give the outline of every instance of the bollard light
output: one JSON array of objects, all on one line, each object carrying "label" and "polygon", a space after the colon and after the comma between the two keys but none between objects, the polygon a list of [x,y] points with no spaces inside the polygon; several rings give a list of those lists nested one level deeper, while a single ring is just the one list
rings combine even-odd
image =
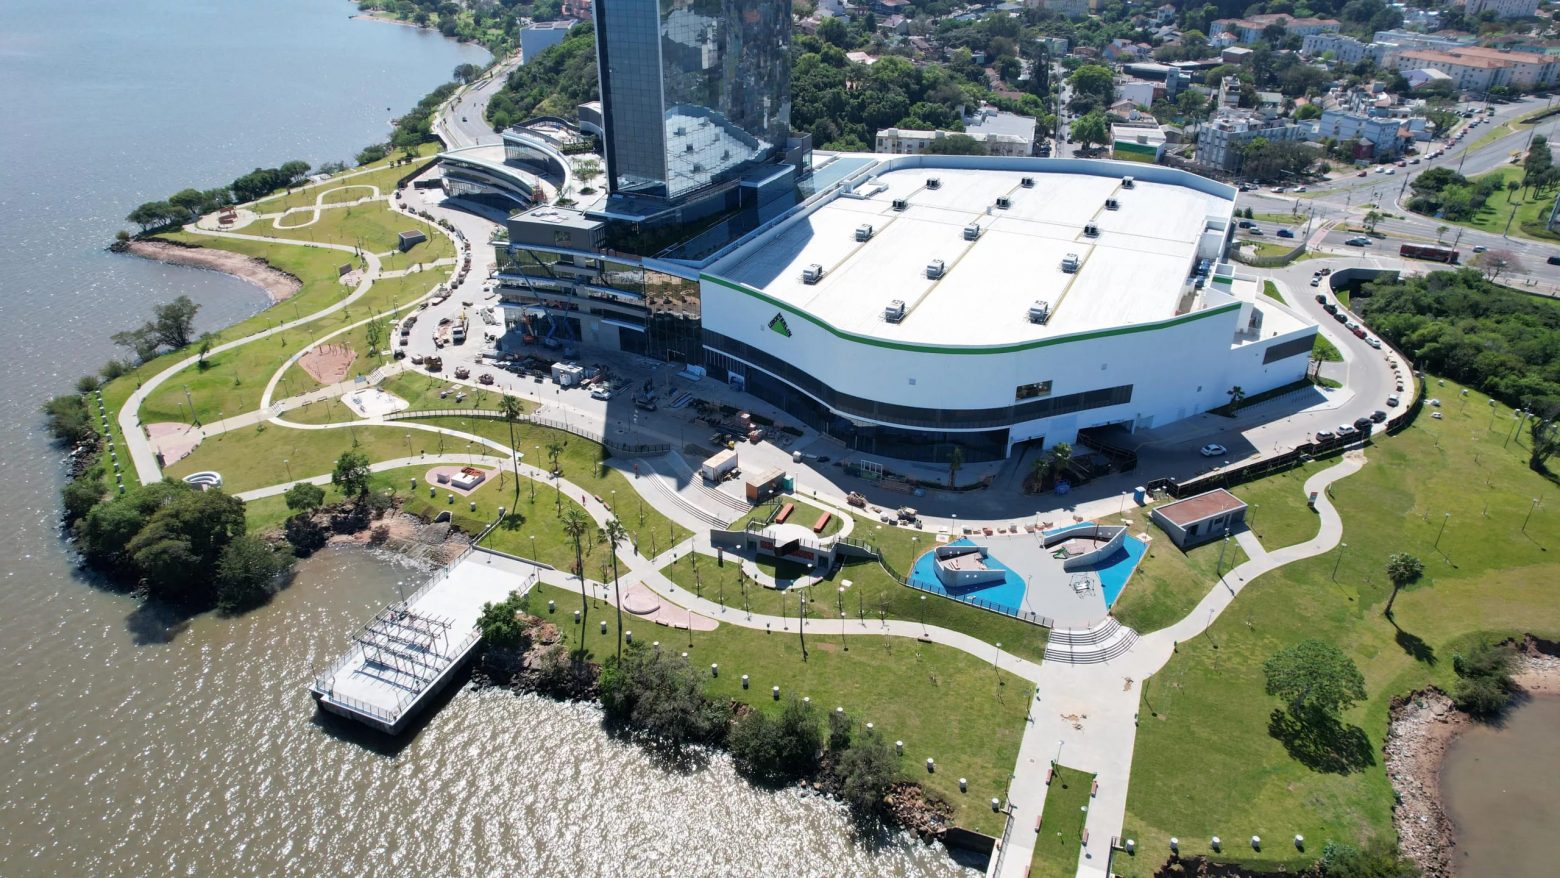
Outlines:
[{"label": "bollard light", "polygon": [[1211,840],[1211,847],[1214,852],[1219,852],[1221,848],[1221,839],[1217,836],[1213,836]]},{"label": "bollard light", "polygon": [[718,663],[712,663],[710,667],[711,671],[712,677],[719,677],[719,670]]},{"label": "bollard light", "polygon": [[778,701],[780,696],[780,687],[777,685],[772,687],[772,699]]},{"label": "bollard light", "polygon": [[897,754],[902,755],[903,751],[903,740],[896,740],[895,745]]},{"label": "bollard light", "polygon": [[1294,844],[1297,850],[1304,851],[1304,836],[1300,834],[1296,834],[1294,837]]},{"label": "bollard light", "polygon": [[1259,836],[1253,835],[1250,840],[1251,846],[1255,851],[1261,851],[1261,840]]},{"label": "bollard light", "polygon": [[631,631],[625,630],[624,634],[626,642],[631,644],[633,641],[633,635]]},{"label": "bollard light", "polygon": [[742,689],[749,689],[749,676],[745,674],[741,678]]},{"label": "bollard light", "polygon": [[967,792],[967,779],[962,777],[958,780],[960,792]]},{"label": "bollard light", "polygon": [[935,770],[935,763],[933,758],[929,757],[926,760],[926,766],[928,773],[933,773]]},{"label": "bollard light", "polygon": [[1178,853],[1178,849],[1179,845],[1178,838],[1172,836],[1169,841],[1169,845],[1172,853]]}]

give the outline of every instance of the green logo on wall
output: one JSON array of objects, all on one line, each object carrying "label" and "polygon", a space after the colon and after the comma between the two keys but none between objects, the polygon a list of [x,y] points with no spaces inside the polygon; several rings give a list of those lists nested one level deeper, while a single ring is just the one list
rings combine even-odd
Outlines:
[{"label": "green logo on wall", "polygon": [[767,325],[769,329],[785,337],[791,338],[792,334],[785,319],[781,313],[777,312]]}]

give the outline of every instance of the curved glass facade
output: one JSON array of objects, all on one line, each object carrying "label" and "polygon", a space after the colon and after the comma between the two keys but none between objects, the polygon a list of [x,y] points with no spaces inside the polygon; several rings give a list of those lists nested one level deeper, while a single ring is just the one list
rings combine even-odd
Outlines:
[{"label": "curved glass facade", "polygon": [[611,192],[675,199],[724,180],[783,151],[789,132],[789,41],[792,12],[790,0],[597,0],[595,7],[598,60],[606,136],[604,144]]}]

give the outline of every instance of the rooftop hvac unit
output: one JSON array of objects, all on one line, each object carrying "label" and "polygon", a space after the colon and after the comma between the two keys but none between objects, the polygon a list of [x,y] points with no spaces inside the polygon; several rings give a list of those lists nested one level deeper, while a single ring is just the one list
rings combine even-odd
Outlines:
[{"label": "rooftop hvac unit", "polygon": [[870,224],[862,224],[857,227],[855,231],[855,240],[858,242],[864,242],[868,241],[873,237],[874,231],[874,227]]},{"label": "rooftop hvac unit", "polygon": [[940,178],[936,177],[929,177],[926,181],[926,188],[934,190],[940,188]]},{"label": "rooftop hvac unit", "polygon": [[898,324],[905,317],[906,307],[904,300],[893,300],[884,308],[884,318],[886,322]]},{"label": "rooftop hvac unit", "polygon": [[693,143],[689,143],[685,144],[685,153],[691,153],[695,151],[695,147]]},{"label": "rooftop hvac unit", "polygon": [[685,126],[678,126],[674,131],[674,136],[682,136],[686,135],[686,130]]},{"label": "rooftop hvac unit", "polygon": [[1119,206],[1118,200],[1114,198],[1108,198],[1105,202],[1105,209],[1112,211],[1118,210]]},{"label": "rooftop hvac unit", "polygon": [[1067,273],[1073,273],[1077,271],[1081,264],[1079,256],[1074,253],[1067,253],[1064,257],[1061,263],[1062,270]]},{"label": "rooftop hvac unit", "polygon": [[896,211],[903,211],[907,209],[908,205],[907,201],[904,199],[894,199],[892,202],[892,209]]},{"label": "rooftop hvac unit", "polygon": [[1021,178],[1021,186],[1024,188],[1033,188],[1034,184],[1034,178],[1026,176]]},{"label": "rooftop hvac unit", "polygon": [[927,264],[926,271],[926,276],[930,279],[938,279],[942,277],[945,271],[945,262],[940,259],[934,259]]},{"label": "rooftop hvac unit", "polygon": [[1002,209],[1009,209],[1012,203],[1008,197],[1002,196],[1004,197],[998,197],[995,202],[997,208]]},{"label": "rooftop hvac unit", "polygon": [[974,222],[964,227],[963,236],[966,241],[973,241],[978,239],[982,231],[980,226]]},{"label": "rooftop hvac unit", "polygon": [[1100,233],[1099,228],[1091,223],[1085,225],[1083,228],[1083,234],[1087,237],[1098,237]]},{"label": "rooftop hvac unit", "polygon": [[807,265],[802,274],[803,283],[810,285],[815,284],[822,278],[825,269],[819,264],[816,263]]},{"label": "rooftop hvac unit", "polygon": [[1050,313],[1050,304],[1045,301],[1036,300],[1030,307],[1028,313],[1028,318],[1031,323],[1038,324],[1044,324],[1048,321]]},{"label": "rooftop hvac unit", "polygon": [[1123,189],[1130,189],[1134,188],[1135,182],[1133,176],[1124,176],[1121,183]]}]

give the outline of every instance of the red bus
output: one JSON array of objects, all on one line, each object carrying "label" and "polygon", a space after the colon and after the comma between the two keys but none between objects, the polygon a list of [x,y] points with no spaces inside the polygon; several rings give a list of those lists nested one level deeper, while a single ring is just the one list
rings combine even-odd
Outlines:
[{"label": "red bus", "polygon": [[1409,244],[1403,244],[1400,248],[1400,255],[1405,258],[1409,258],[1441,262],[1455,265],[1459,260],[1458,251],[1449,247]]}]

